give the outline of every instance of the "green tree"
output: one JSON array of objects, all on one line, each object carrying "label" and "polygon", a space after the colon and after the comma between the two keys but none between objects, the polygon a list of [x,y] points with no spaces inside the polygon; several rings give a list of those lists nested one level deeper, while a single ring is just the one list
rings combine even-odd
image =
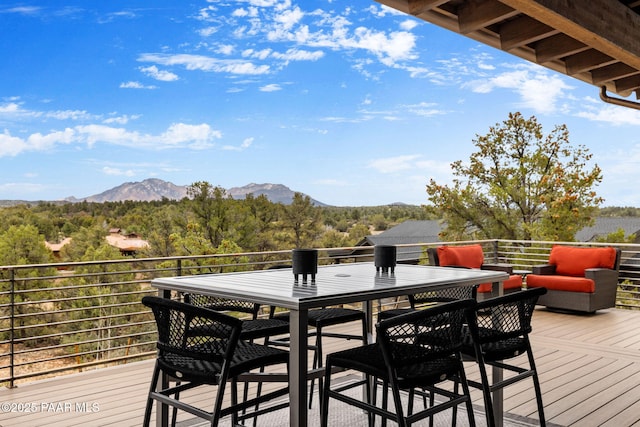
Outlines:
[{"label": "green tree", "polygon": [[294,248],[312,247],[322,233],[322,214],[321,210],[313,205],[309,196],[303,196],[301,193],[295,192],[291,205],[283,206],[282,221],[282,225],[283,229],[291,233],[291,243]]},{"label": "green tree", "polygon": [[229,207],[229,199],[226,194],[226,190],[218,186],[214,187],[206,181],[199,181],[189,186],[187,191],[192,200],[193,210],[201,225],[205,236],[211,243],[213,247],[219,246],[229,228],[230,219],[228,211]]},{"label": "green tree", "polygon": [[[14,338],[27,338],[31,335],[47,335],[45,328],[37,325],[45,325],[53,320],[55,310],[48,309],[46,302],[39,305],[38,301],[47,301],[51,297],[46,288],[54,286],[54,281],[37,277],[55,276],[56,272],[53,267],[39,267],[14,270],[3,269],[0,273],[0,278],[11,281],[5,282],[0,289],[0,317],[6,317],[9,312],[9,290],[12,286],[15,292],[14,297],[16,321]],[[51,262],[52,258],[51,252],[46,248],[43,237],[34,225],[12,225],[4,232],[0,234],[0,261],[3,266],[16,265],[43,264]],[[27,346],[34,346],[38,344],[27,339],[23,344]],[[3,340],[7,338],[7,332],[0,333]]]},{"label": "green tree", "polygon": [[620,228],[613,232],[608,234],[604,236],[600,236],[596,237],[595,241],[605,243],[637,243],[637,238],[636,234],[625,235],[624,229]]},{"label": "green tree", "polygon": [[[140,286],[136,279],[135,273],[131,273],[129,264],[113,264],[99,263],[80,266],[76,268],[77,276],[72,277],[64,292],[66,299],[60,302],[60,307],[65,313],[65,319],[68,323],[68,333],[64,335],[63,342],[70,343],[80,343],[77,350],[83,361],[99,360],[124,355],[127,344],[127,337],[120,337],[120,325],[128,321],[127,317],[122,315],[126,313],[135,313],[139,308],[137,304],[140,298]],[[96,247],[89,245],[81,261],[94,261],[124,259],[119,250],[111,246],[103,239],[101,244]]]},{"label": "green tree", "polygon": [[369,227],[364,224],[359,223],[355,225],[349,229],[349,240],[351,244],[356,244],[367,236],[371,234]]},{"label": "green tree", "polygon": [[592,157],[584,146],[573,147],[569,141],[569,132],[565,125],[557,126],[545,137],[541,126],[534,116],[527,120],[519,113],[511,113],[503,123],[490,128],[488,135],[477,137],[473,142],[479,151],[472,154],[468,164],[459,160],[452,164],[454,179],[452,186],[438,184],[432,179],[427,186],[428,199],[439,212],[447,225],[442,238],[449,240],[472,238],[495,238],[533,240],[556,240],[573,241],[576,232],[585,226],[590,225],[602,200],[593,189],[602,179],[600,167],[587,165]]}]

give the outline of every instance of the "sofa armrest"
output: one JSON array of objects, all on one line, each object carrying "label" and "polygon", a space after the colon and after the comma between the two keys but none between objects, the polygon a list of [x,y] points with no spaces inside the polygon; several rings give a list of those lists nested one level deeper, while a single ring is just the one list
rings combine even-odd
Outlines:
[{"label": "sofa armrest", "polygon": [[499,271],[504,272],[510,275],[513,274],[513,266],[509,264],[501,263],[497,264],[482,264],[481,267],[482,270],[486,270]]},{"label": "sofa armrest", "polygon": [[555,274],[556,266],[553,264],[544,264],[546,265],[541,265],[533,266],[532,269],[532,274],[543,275],[551,275]]},{"label": "sofa armrest", "polygon": [[585,277],[592,280],[596,283],[596,288],[600,286],[612,286],[612,285],[617,287],[618,283],[618,271],[612,269],[602,268],[592,268],[585,270]]}]

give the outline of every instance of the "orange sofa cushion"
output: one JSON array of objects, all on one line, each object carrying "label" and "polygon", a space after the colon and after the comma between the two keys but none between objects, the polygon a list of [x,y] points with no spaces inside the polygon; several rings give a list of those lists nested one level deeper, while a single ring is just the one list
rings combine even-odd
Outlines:
[{"label": "orange sofa cushion", "polygon": [[593,293],[595,290],[595,283],[593,280],[582,277],[551,275],[543,275],[529,274],[527,277],[527,287],[544,287],[550,290],[568,291],[575,292]]},{"label": "orange sofa cushion", "polygon": [[[508,279],[503,282],[503,290],[516,289],[522,289],[522,276],[515,274],[516,275],[511,275]],[[492,288],[492,283],[487,283],[479,285],[477,292],[482,293],[491,292]]]},{"label": "orange sofa cushion", "polygon": [[439,265],[444,267],[449,266],[459,266],[469,268],[480,268],[484,261],[484,256],[482,248],[480,245],[467,245],[465,246],[441,246],[437,248],[438,257],[439,261]]},{"label": "orange sofa cushion", "polygon": [[584,248],[554,245],[552,248],[549,260],[549,264],[556,264],[556,274],[560,275],[577,276],[584,277],[585,273],[584,270],[590,268],[606,268],[613,269],[615,264],[616,257],[616,253],[615,249],[611,247],[599,248]]}]

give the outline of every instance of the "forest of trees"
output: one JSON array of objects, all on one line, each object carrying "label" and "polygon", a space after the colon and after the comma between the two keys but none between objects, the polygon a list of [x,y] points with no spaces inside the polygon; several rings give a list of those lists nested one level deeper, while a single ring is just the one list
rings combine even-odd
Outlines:
[{"label": "forest of trees", "polygon": [[337,247],[354,245],[364,237],[410,219],[418,220],[435,218],[422,207],[406,205],[367,207],[315,207],[309,197],[296,192],[292,204],[272,203],[264,196],[236,200],[227,195],[225,190],[205,182],[196,182],[189,187],[189,199],[146,202],[131,201],[95,203],[36,203],[0,208],[0,265],[9,265],[43,263],[52,261],[51,253],[44,248],[44,242],[57,243],[70,236],[72,242],[62,248],[60,261],[81,261],[93,259],[99,254],[107,259],[118,257],[118,252],[109,247],[105,239],[111,228],[119,228],[126,234],[135,233],[149,242],[149,248],[136,255],[146,257],[280,250],[302,247]]},{"label": "forest of trees", "polygon": [[[51,252],[45,248],[44,242],[57,243],[70,236],[72,242],[62,248],[60,261],[84,261],[94,259],[112,259],[120,257],[120,253],[108,245],[105,238],[111,228],[120,228],[124,233],[136,233],[149,242],[150,247],[136,256],[147,257],[281,250],[303,247],[341,247],[354,245],[367,235],[384,230],[407,220],[440,219],[439,215],[424,206],[398,205],[363,207],[315,207],[308,196],[296,193],[291,205],[270,202],[265,196],[254,197],[250,195],[242,201],[229,197],[223,189],[202,181],[190,185],[190,198],[147,202],[131,201],[95,203],[33,203],[0,208],[0,265],[39,264],[53,261]],[[598,216],[640,216],[640,209],[631,207],[608,207],[599,210]]]}]

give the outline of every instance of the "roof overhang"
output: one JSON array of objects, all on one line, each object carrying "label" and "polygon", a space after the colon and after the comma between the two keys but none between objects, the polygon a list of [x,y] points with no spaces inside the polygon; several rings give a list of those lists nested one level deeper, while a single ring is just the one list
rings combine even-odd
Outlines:
[{"label": "roof overhang", "polygon": [[[640,105],[626,98],[635,93],[635,98],[640,100],[640,0],[424,0],[376,0],[383,4],[537,64],[594,85],[600,89],[603,100],[636,108]],[[616,98],[608,97],[607,91],[617,94]]]}]

